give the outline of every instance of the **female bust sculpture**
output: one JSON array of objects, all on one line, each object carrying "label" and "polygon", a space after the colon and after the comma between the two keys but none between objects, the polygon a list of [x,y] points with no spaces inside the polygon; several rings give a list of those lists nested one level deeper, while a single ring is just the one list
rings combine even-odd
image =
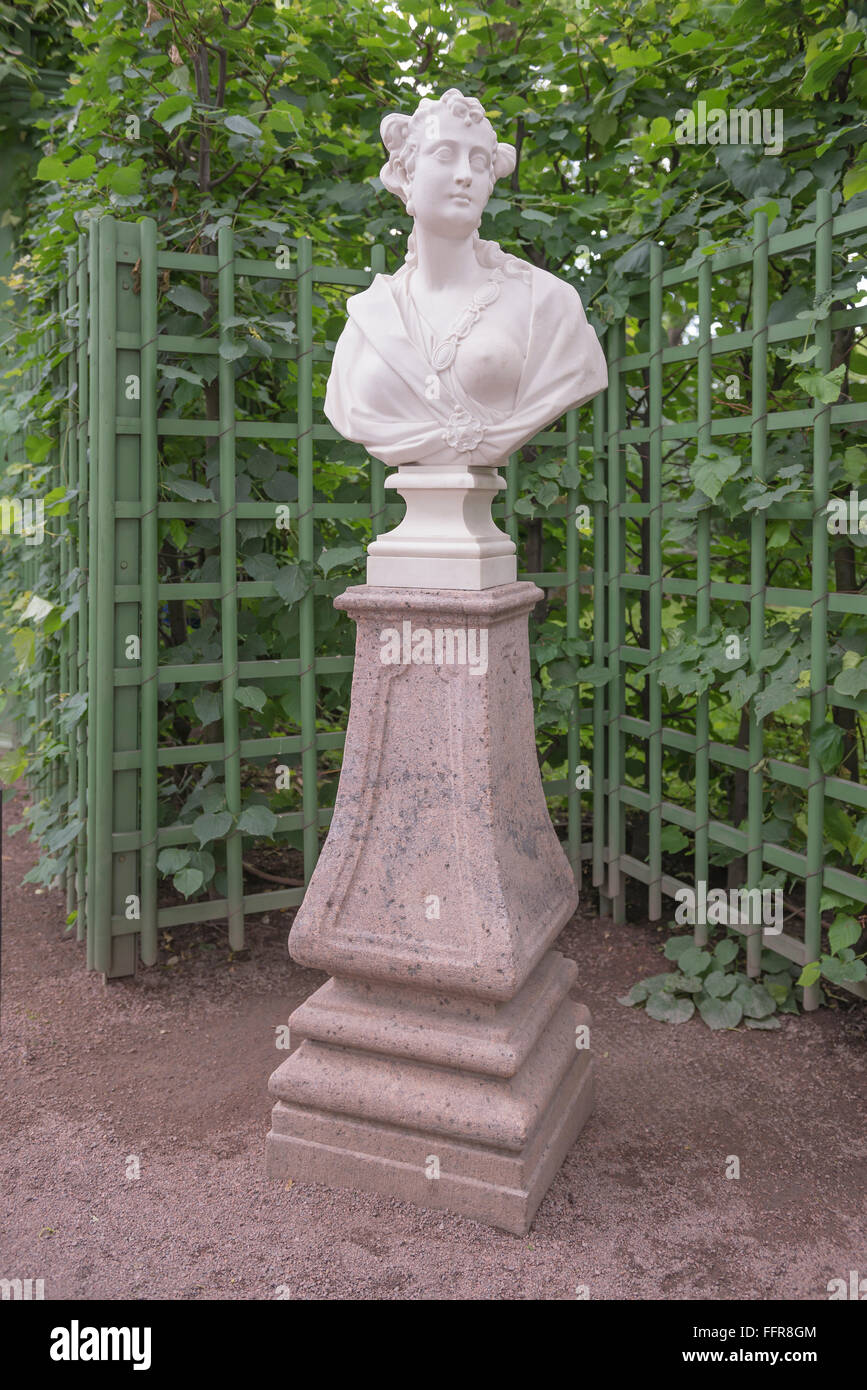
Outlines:
[{"label": "female bust sculpture", "polygon": [[479,101],[450,88],[439,100],[423,98],[412,116],[391,113],[379,127],[389,157],[380,174],[385,187],[402,199],[414,221],[404,264],[393,276],[377,275],[369,289],[348,299],[349,320],[336,346],[324,411],[336,430],[387,464],[491,469],[567,410],[583,403],[608,385],[605,358],[575,289],[553,275],[502,251],[497,243],[479,239],[478,226],[496,180],[513,172],[516,156],[513,145],[499,143]]}]

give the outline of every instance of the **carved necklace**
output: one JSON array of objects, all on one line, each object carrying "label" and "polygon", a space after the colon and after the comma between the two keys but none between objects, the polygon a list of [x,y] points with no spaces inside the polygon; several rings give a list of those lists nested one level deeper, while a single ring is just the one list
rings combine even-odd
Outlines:
[{"label": "carved necklace", "polygon": [[466,338],[478,320],[484,309],[499,297],[501,284],[505,278],[501,269],[494,269],[488,281],[477,290],[471,302],[455,322],[448,335],[436,347],[430,360],[436,372],[442,372],[448,369],[454,361],[460,342]]}]

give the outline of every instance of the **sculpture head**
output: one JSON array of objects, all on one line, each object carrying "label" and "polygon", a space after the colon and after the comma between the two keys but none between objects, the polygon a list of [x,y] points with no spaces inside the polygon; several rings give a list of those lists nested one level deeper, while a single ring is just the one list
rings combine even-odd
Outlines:
[{"label": "sculpture head", "polygon": [[464,238],[477,228],[496,180],[513,172],[517,155],[514,146],[499,142],[479,100],[464,96],[456,89],[448,89],[440,99],[423,98],[411,116],[391,112],[380,124],[381,137],[390,157],[379,174],[383,185],[405,203],[409,215],[440,236]]}]

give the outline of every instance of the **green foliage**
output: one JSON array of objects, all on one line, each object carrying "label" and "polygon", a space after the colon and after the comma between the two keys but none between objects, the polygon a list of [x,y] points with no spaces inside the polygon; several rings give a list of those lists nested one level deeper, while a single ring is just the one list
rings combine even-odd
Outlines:
[{"label": "green foliage", "polygon": [[734,1029],[742,1023],[749,1029],[774,1029],[780,1026],[776,1013],[799,1013],[803,981],[798,979],[798,970],[786,958],[771,950],[763,949],[761,957],[762,979],[752,979],[736,968],[741,945],[735,936],[723,935],[711,949],[696,947],[692,937],[680,935],[669,938],[665,944],[663,955],[678,966],[676,971],[650,977],[633,986],[618,1002],[631,1007],[642,1004],[650,1017],[662,1022],[677,1023],[688,1021],[696,1011],[707,1026],[715,1031]]},{"label": "green foliage", "polygon": [[[274,4],[47,0],[32,7],[40,27],[33,58],[10,42],[8,78],[25,86],[29,165],[17,151],[17,261],[8,288],[16,303],[0,427],[6,486],[53,500],[31,592],[21,594],[15,544],[0,541],[5,681],[29,730],[26,748],[1,764],[10,777],[26,758],[38,801],[30,831],[44,836],[70,819],[63,797],[48,794],[49,770],[65,753],[51,733],[54,715],[64,736],[87,712],[78,697],[39,713],[33,684],[58,662],[58,633],[75,618],[84,575],[59,588],[60,510],[73,501],[57,488],[65,402],[56,374],[76,327],[52,299],[67,251],[100,213],[157,219],[161,245],[175,252],[213,253],[220,226],[232,227],[239,255],[268,262],[301,234],[313,238],[317,264],[366,267],[371,241],[385,243],[390,271],[401,256],[410,220],[377,178],[384,156],[377,129],[386,110],[411,110],[421,93],[454,85],[482,99],[500,136],[520,150],[514,178],[496,188],[480,231],[576,285],[603,341],[611,324],[625,327],[628,355],[649,348],[647,273],[651,243],[662,242],[669,265],[714,250],[748,246],[756,210],[766,210],[772,235],[813,223],[817,190],[829,188],[835,214],[866,205],[864,19],[816,0],[770,10],[756,0],[710,9],[704,0],[628,0],[614,8],[485,0],[440,7],[303,0]],[[764,719],[765,754],[804,764],[812,745],[826,774],[855,776],[864,745],[860,714],[867,709],[867,619],[828,612],[829,685],[848,705],[811,730],[809,710],[809,614],[771,609],[760,664],[750,662],[747,605],[716,604],[711,625],[699,628],[693,606],[666,592],[663,654],[646,671],[664,687],[663,723],[691,732],[697,694],[709,696],[711,738],[734,743],[744,708]],[[289,507],[289,531],[255,519],[238,522],[239,578],[274,585],[274,595],[243,601],[238,625],[242,660],[296,653],[301,599],[313,588],[318,655],[347,657],[352,633],[332,608],[333,594],[358,578],[370,524],[316,517],[313,565],[298,556],[294,449],[238,442],[237,498]],[[697,527],[709,527],[712,581],[750,582],[752,516],[809,499],[812,445],[806,430],[770,437],[764,476],[753,476],[749,434],[728,436],[724,448],[665,443],[663,497],[678,506],[663,528],[663,572],[673,580],[694,576]],[[809,251],[771,263],[770,323],[801,323],[803,342],[770,346],[769,411],[867,399],[867,361],[861,336],[835,337],[831,372],[816,367],[815,326],[856,302],[867,238],[852,236],[836,252],[832,293],[816,300]],[[218,359],[232,367],[239,416],[255,422],[295,416],[295,297],[281,280],[242,277]],[[191,502],[197,513],[159,521],[160,580],[219,579],[218,451],[194,434],[160,439],[160,502]],[[608,671],[595,665],[586,604],[576,637],[567,635],[564,589],[552,589],[534,623],[532,672],[540,753],[555,776],[562,772],[576,699],[607,683]],[[562,448],[542,443],[523,450],[516,513],[521,553],[530,571],[565,573],[565,503],[607,501],[584,446],[576,469]],[[193,826],[200,848],[159,864],[181,895],[221,889],[225,790],[210,763],[204,772],[161,770],[160,823]],[[678,111],[698,104],[785,110],[784,149],[678,143]],[[224,710],[216,683],[165,682],[160,689],[160,742],[195,745],[217,737]],[[208,600],[186,600],[160,610],[160,665],[221,660],[219,614]],[[159,412],[189,421],[213,419],[217,358],[160,356]],[[243,682],[236,696],[242,738],[299,732],[298,681]],[[209,275],[172,273],[160,281],[160,332],[206,335],[215,323],[215,281]],[[315,502],[340,504],[368,496],[367,458],[357,446],[317,444]],[[773,519],[764,584],[809,589],[811,521]],[[275,793],[257,759],[246,772],[240,833],[270,836],[262,810],[297,810],[298,784]],[[765,785],[764,833],[798,851],[805,841],[804,797],[793,788]],[[714,354],[713,410],[717,417],[749,410],[750,352]],[[749,272],[716,269],[713,296],[717,335],[740,332],[748,320]],[[705,1014],[729,1019],[736,991],[716,994],[731,962],[716,958],[673,993],[683,1005],[706,993]],[[848,867],[867,858],[867,836],[844,815],[826,820],[826,862]],[[664,331],[673,345],[695,334],[696,282],[687,280],[665,292]],[[317,730],[328,734],[345,726],[349,674],[335,671],[318,679]],[[836,587],[863,588],[864,537],[831,537],[831,571]],[[840,430],[829,465],[832,491],[842,496],[865,477],[865,454]],[[697,419],[696,373],[665,370],[666,423]],[[333,342],[345,321],[345,291],[328,287],[314,297],[317,342]],[[688,801],[693,756],[666,744],[663,777],[669,795]],[[627,374],[626,423],[647,426],[648,374]],[[647,450],[628,449],[627,501],[647,501]],[[733,779],[714,764],[710,814],[728,818]],[[629,640],[648,648],[648,610],[638,599],[628,613]],[[647,551],[647,522],[627,521],[629,565]],[[628,681],[626,714],[645,719],[644,690]],[[663,852],[676,855],[689,842],[678,826],[665,827]],[[24,616],[33,593],[52,605],[43,621]],[[593,565],[593,525],[580,538],[582,569]],[[333,799],[334,777],[323,759],[321,801]],[[67,843],[46,857],[61,872],[73,850]],[[627,762],[627,781],[644,786],[641,758]],[[321,407],[326,369],[317,361],[314,392]],[[58,72],[53,88],[37,80],[39,65]]]}]

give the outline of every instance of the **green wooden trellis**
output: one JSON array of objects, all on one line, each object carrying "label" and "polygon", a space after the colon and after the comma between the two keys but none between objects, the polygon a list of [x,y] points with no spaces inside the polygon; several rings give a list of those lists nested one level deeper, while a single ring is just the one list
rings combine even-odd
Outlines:
[{"label": "green wooden trellis", "polygon": [[[750,670],[760,671],[767,604],[811,611],[810,719],[812,736],[824,724],[829,704],[856,710],[856,702],[827,688],[827,612],[867,614],[867,594],[828,592],[828,471],[831,427],[865,422],[867,407],[857,401],[828,405],[817,400],[807,409],[768,413],[767,345],[804,338],[804,326],[796,321],[768,324],[768,260],[814,246],[816,303],[831,289],[833,238],[851,238],[867,229],[867,211],[832,216],[830,192],[819,190],[815,221],[769,239],[766,215],[756,214],[752,248],[731,248],[693,258],[684,265],[664,270],[662,248],[652,245],[649,281],[649,352],[625,352],[622,323],[609,331],[608,452],[608,788],[607,892],[617,921],[626,917],[625,879],[631,877],[647,885],[649,919],[662,916],[661,898],[687,885],[662,872],[660,840],[663,820],[694,833],[694,881],[707,881],[710,842],[741,850],[748,859],[747,888],[757,886],[765,864],[806,880],[804,939],[787,934],[772,937],[773,950],[802,965],[819,957],[821,929],[820,898],[824,886],[867,905],[867,879],[822,861],[825,798],[867,810],[867,786],[823,773],[812,739],[808,768],[763,755],[763,728],[749,703],[749,749],[731,748],[710,738],[708,694],[699,695],[694,736],[662,726],[659,683],[651,681],[648,720],[625,715],[624,688],[626,667],[641,668],[660,654],[662,593],[693,596],[698,626],[708,626],[713,600],[738,599],[749,604]],[[749,433],[754,476],[764,477],[768,431],[791,431],[805,426],[813,431],[812,499],[808,502],[777,502],[751,520],[751,576],[749,585],[729,583],[712,575],[709,511],[699,514],[695,579],[663,577],[661,562],[661,525],[676,507],[662,501],[660,464],[662,440],[695,439],[700,448],[721,437]],[[774,518],[811,524],[811,589],[765,586],[766,526]],[[806,854],[762,840],[762,791],[765,778],[808,791]],[[744,418],[713,419],[711,390],[713,357],[747,345],[752,352],[751,414]],[[713,273],[745,265],[752,266],[751,326],[741,333],[711,336]],[[746,831],[709,818],[709,769],[712,762],[748,773],[748,826]],[[698,281],[698,335],[694,344],[663,346],[662,291],[692,278]],[[697,419],[687,425],[663,423],[663,366],[695,360],[698,372]],[[663,799],[660,752],[665,744],[689,751],[695,758],[695,811]],[[651,494],[649,502],[626,501],[625,447],[647,441],[651,452]],[[622,393],[625,373],[646,370],[649,374],[647,427],[623,428]],[[816,325],[817,369],[830,369],[832,330],[867,323],[867,308],[831,312]],[[625,642],[624,613],[630,596],[645,590],[651,595],[651,648]],[[650,519],[650,572],[628,570],[624,558],[624,536],[629,519]],[[623,772],[624,744],[629,735],[648,747],[648,789],[628,784]],[[625,812],[628,805],[648,819],[648,863],[625,853]],[[747,937],[747,973],[757,976],[763,939],[760,928],[734,926]],[[805,1008],[817,1007],[818,986],[805,989]],[[706,941],[706,927],[695,927],[696,944]],[[864,982],[845,987],[867,998]]]},{"label": "green wooden trellis", "polygon": [[[236,255],[232,231],[221,229],[216,255],[184,255],[159,248],[153,220],[129,224],[103,216],[71,253],[60,306],[75,334],[75,350],[62,360],[71,397],[60,466],[79,503],[66,522],[65,576],[77,557],[88,599],[64,631],[57,680],[64,695],[89,692],[88,722],[69,734],[67,798],[84,820],[68,890],[90,966],[112,977],[133,971],[138,939],[144,963],[156,961],[159,929],[187,923],[225,919],[232,948],[243,947],[246,915],[299,904],[304,888],[244,893],[241,831],[227,837],[227,895],[174,907],[157,907],[157,851],[194,840],[190,825],[157,826],[158,768],[217,760],[224,768],[228,810],[241,811],[241,759],[268,755],[301,761],[302,809],[278,815],[278,832],[302,828],[305,880],[309,880],[331,812],[317,800],[318,754],[342,746],[343,734],[316,731],[317,675],[351,668],[352,656],[317,656],[313,597],[336,589],[320,579],[301,601],[298,656],[238,661],[238,601],[274,595],[272,582],[236,578],[236,521],[273,515],[273,503],[234,500],[236,440],[288,440],[296,450],[298,558],[312,563],[316,517],[372,518],[374,535],[397,520],[402,505],[386,502],[383,465],[371,460],[369,502],[320,503],[314,497],[315,445],[337,436],[314,415],[314,363],[328,361],[329,348],[314,339],[314,285],[363,288],[385,264],[384,248],[372,247],[369,271],[314,265],[312,242],[298,238],[285,267]],[[809,608],[812,615],[811,701],[813,730],[824,722],[829,704],[855,705],[826,689],[826,612],[867,613],[867,595],[829,593],[826,512],[830,429],[864,420],[864,406],[849,403],[767,414],[767,344],[803,337],[803,324],[767,322],[769,258],[814,246],[816,296],[829,289],[833,240],[866,231],[867,212],[832,214],[828,194],[818,195],[816,222],[769,239],[764,215],[756,216],[753,246],[728,248],[664,269],[661,248],[652,245],[649,278],[634,291],[649,296],[649,350],[627,347],[624,321],[609,327],[605,341],[610,373],[608,394],[533,442],[559,448],[577,465],[582,452],[592,457],[593,567],[581,569],[580,486],[546,511],[566,524],[566,571],[523,575],[546,589],[565,589],[567,636],[577,637],[582,607],[592,589],[593,665],[608,676],[583,703],[576,689],[568,738],[569,776],[545,783],[548,795],[568,797],[568,851],[576,869],[588,858],[602,910],[624,919],[628,878],[646,885],[648,916],[657,921],[680,883],[662,870],[663,823],[675,824],[695,835],[695,879],[707,879],[710,844],[722,844],[746,854],[750,887],[767,864],[806,879],[805,937],[775,937],[774,948],[799,964],[818,957],[822,885],[867,903],[864,878],[821,862],[825,798],[867,811],[867,788],[846,778],[825,776],[813,752],[808,768],[764,757],[762,723],[751,715],[747,750],[711,741],[708,696],[699,699],[694,735],[664,727],[659,684],[649,681],[647,720],[626,713],[626,678],[662,651],[663,594],[688,595],[705,625],[717,600],[739,599],[750,606],[750,664],[759,669],[767,605]],[[672,506],[662,496],[662,443],[694,438],[700,447],[728,434],[749,434],[754,472],[763,476],[767,433],[807,427],[814,431],[813,501],[780,503],[751,522],[751,583],[733,585],[714,575],[709,513],[699,517],[695,579],[663,575],[661,533]],[[295,298],[297,344],[272,349],[296,364],[297,418],[269,423],[236,419],[233,365],[218,352],[230,340],[236,280],[248,274],[284,281]],[[157,747],[157,703],[159,679],[222,682],[223,741],[191,748]],[[219,601],[222,660],[159,667],[157,608],[183,587],[184,597]],[[170,518],[220,518],[220,581],[161,583],[157,571],[157,522]],[[159,440],[193,432],[219,443],[219,502],[159,501]],[[218,358],[219,421],[156,417],[158,354]],[[241,740],[234,692],[239,681],[274,676],[300,682],[299,735]],[[215,333],[181,339],[157,332],[157,283],[165,272],[208,274],[218,282]],[[765,526],[778,517],[812,525],[811,591],[765,587]],[[762,840],[762,790],[766,778],[809,791],[806,855]],[[753,363],[750,416],[713,418],[712,359],[748,343]],[[752,264],[752,326],[741,333],[712,336],[713,274]],[[747,830],[709,819],[710,763],[748,772]],[[661,326],[664,291],[697,280],[698,332],[695,341],[666,347]],[[692,361],[698,372],[697,420],[667,423],[663,411],[664,368]],[[695,810],[664,799],[664,748],[684,749],[695,758]],[[648,501],[629,501],[626,448],[646,443],[650,462]],[[642,591],[648,594],[651,645],[643,649],[625,641],[626,608]],[[625,425],[624,394],[628,373],[645,373],[648,412],[641,427]],[[861,309],[833,313],[817,325],[818,366],[828,368],[832,330],[867,320]],[[649,534],[646,569],[627,565],[626,528],[646,520]],[[518,463],[512,458],[500,515],[517,541]],[[626,810],[647,821],[647,862],[626,851]],[[629,739],[647,751],[645,784],[625,772]],[[589,733],[591,790],[584,806],[574,778]],[[747,930],[747,971],[757,974],[762,934]],[[140,636],[139,659],[125,657],[128,636]],[[123,389],[130,376],[138,379],[138,396]]]}]

